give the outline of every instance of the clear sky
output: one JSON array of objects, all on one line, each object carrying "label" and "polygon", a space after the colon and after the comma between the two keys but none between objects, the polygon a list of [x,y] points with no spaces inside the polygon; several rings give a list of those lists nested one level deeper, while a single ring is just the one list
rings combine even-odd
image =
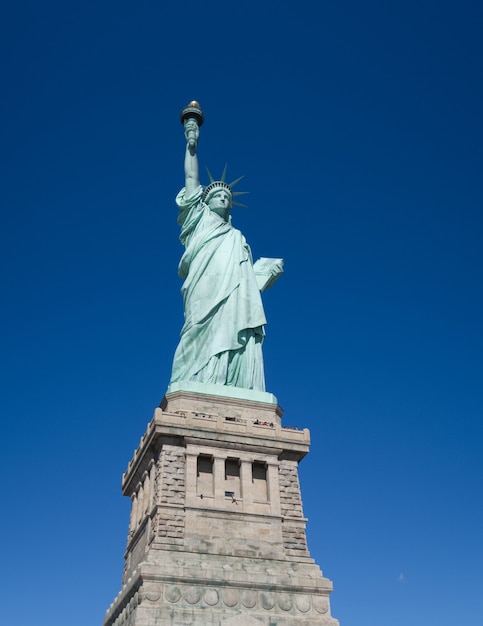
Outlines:
[{"label": "clear sky", "polygon": [[183,317],[177,264],[181,254],[174,197],[183,183],[184,138],[178,111],[192,99],[199,100],[206,114],[199,147],[201,163],[218,176],[226,161],[231,179],[243,174],[248,208],[233,210],[233,223],[245,233],[255,256],[285,257],[285,274],[264,299],[268,321],[265,354],[267,386],[285,410],[284,424],[311,428],[312,450],[300,467],[310,552],[334,584],[332,611],[344,626],[470,626],[483,624],[483,510],[482,501],[483,385],[482,119],[483,7],[475,0],[366,1],[228,2],[89,0],[81,2],[9,2],[0,21],[1,213],[2,305],[1,309],[2,515],[1,622],[7,626],[83,626],[98,624],[120,588],[130,503],[120,494],[120,477],[165,391]]}]

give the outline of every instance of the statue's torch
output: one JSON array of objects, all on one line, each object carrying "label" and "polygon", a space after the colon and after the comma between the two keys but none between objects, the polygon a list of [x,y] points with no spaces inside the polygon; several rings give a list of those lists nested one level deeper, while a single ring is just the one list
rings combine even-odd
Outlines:
[{"label": "statue's torch", "polygon": [[[204,115],[197,101],[192,101],[181,111],[180,120],[184,127],[185,127],[186,137],[190,145],[196,144],[197,138],[197,131],[204,121]],[[192,120],[196,123],[197,127],[190,121]]]}]

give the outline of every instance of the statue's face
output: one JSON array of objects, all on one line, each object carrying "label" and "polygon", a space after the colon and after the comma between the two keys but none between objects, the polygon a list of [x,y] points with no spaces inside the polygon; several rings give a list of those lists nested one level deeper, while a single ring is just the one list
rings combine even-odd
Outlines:
[{"label": "statue's face", "polygon": [[228,216],[231,206],[231,195],[226,189],[221,189],[217,191],[209,198],[208,203],[210,210],[216,213],[226,220]]}]

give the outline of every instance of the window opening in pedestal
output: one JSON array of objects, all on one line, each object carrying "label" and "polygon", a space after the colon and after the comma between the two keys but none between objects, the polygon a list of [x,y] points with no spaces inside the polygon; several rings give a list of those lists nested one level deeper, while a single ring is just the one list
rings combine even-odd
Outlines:
[{"label": "window opening in pedestal", "polygon": [[267,468],[265,463],[259,462],[254,462],[252,466],[252,474],[253,496],[254,501],[264,502],[268,502],[267,474]]},{"label": "window opening in pedestal", "polygon": [[201,496],[214,496],[213,468],[213,458],[210,456],[200,455],[197,459],[197,494]]},{"label": "window opening in pedestal", "polygon": [[240,484],[240,463],[239,459],[226,459],[225,464],[225,494],[228,493],[233,494],[233,496],[225,496],[230,497],[237,499],[239,499],[241,495]]}]

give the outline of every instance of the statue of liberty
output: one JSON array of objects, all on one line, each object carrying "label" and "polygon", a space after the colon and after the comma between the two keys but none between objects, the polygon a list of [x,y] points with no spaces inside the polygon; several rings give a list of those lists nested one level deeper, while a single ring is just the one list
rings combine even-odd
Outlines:
[{"label": "statue of liberty", "polygon": [[184,281],[182,288],[185,320],[174,358],[171,383],[193,381],[265,391],[262,345],[266,321],[260,291],[269,288],[283,271],[283,259],[260,259],[254,266],[250,249],[242,233],[231,225],[230,211],[235,202],[233,198],[244,192],[233,192],[233,187],[240,179],[229,184],[225,182],[226,166],[220,181],[215,181],[209,173],[210,183],[206,187],[200,186],[197,150],[200,126],[203,122],[203,114],[197,102],[193,101],[183,110],[181,118],[185,129],[186,147],[184,166],[186,186],[177,194],[176,202],[179,208],[178,224],[181,228],[180,240],[185,249],[179,264],[178,273]]}]

